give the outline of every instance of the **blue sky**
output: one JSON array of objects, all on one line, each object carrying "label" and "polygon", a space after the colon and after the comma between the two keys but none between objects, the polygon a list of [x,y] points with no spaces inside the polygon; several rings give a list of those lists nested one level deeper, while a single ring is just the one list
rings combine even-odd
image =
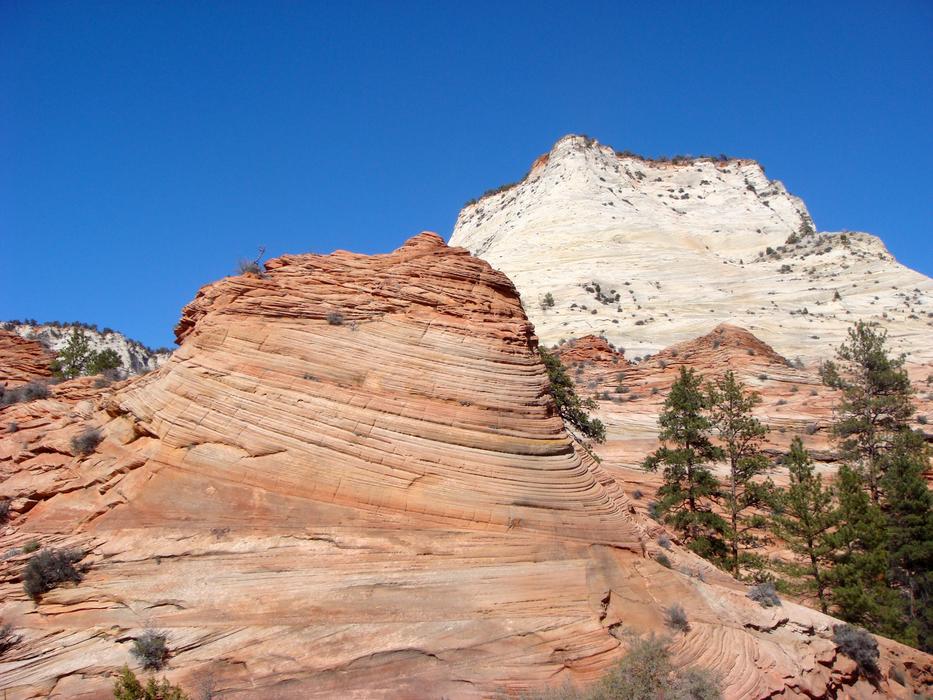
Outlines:
[{"label": "blue sky", "polygon": [[933,2],[882,3],[646,2],[567,3],[57,2],[3,0],[0,4],[0,227],[4,270],[0,280],[0,318],[77,319],[113,327],[152,345],[169,345],[181,308],[202,285],[233,271],[237,260],[264,244],[272,256],[286,252],[389,251],[424,228],[449,236],[461,205],[484,190],[522,176],[534,158],[565,133],[586,133],[612,146],[651,155],[712,152],[755,158],[806,202],[820,230],[864,230],[879,234],[902,263],[933,275],[931,168],[933,161]]}]

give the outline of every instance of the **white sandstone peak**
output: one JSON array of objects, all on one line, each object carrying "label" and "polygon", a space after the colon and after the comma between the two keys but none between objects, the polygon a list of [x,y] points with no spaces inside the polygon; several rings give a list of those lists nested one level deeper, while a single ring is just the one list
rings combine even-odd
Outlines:
[{"label": "white sandstone peak", "polygon": [[[718,323],[729,322],[746,327],[787,356],[826,357],[855,319],[877,319],[888,328],[895,348],[913,353],[916,360],[933,357],[929,341],[933,319],[933,281],[897,263],[877,237],[862,233],[818,233],[802,200],[790,194],[781,182],[769,179],[761,165],[753,160],[706,157],[654,160],[616,151],[586,136],[569,135],[560,139],[549,152],[536,160],[522,181],[487,193],[461,210],[450,243],[470,249],[512,278],[543,343],[599,332],[626,349],[629,357],[653,353],[667,345],[706,333]],[[541,300],[550,291],[555,306],[542,309]]]}]

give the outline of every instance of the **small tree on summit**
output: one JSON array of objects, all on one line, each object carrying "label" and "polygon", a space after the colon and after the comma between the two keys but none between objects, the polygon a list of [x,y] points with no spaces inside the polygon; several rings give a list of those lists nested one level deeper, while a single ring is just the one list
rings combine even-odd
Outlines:
[{"label": "small tree on summit", "polygon": [[563,364],[557,354],[548,351],[543,348],[539,348],[539,353],[548,373],[551,394],[561,417],[585,436],[598,443],[605,442],[605,428],[602,422],[598,419],[591,417],[588,412],[597,408],[597,403],[591,398],[582,400],[576,393],[573,381],[567,373]]},{"label": "small tree on summit", "polygon": [[646,470],[655,471],[663,467],[663,484],[658,491],[658,508],[663,520],[681,533],[688,546],[703,557],[720,559],[725,553],[725,546],[722,538],[728,527],[724,519],[712,510],[711,505],[720,497],[719,484],[707,465],[723,458],[723,451],[711,443],[712,425],[707,415],[708,399],[702,388],[702,378],[692,370],[682,366],[678,378],[672,386],[659,419],[661,447],[645,459],[643,466]]}]

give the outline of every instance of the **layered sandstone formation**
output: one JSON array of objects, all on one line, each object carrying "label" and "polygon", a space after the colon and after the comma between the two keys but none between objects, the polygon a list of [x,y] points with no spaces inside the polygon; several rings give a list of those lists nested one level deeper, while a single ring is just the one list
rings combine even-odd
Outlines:
[{"label": "layered sandstone formation", "polygon": [[39,342],[23,338],[18,334],[0,329],[0,385],[12,388],[36,380],[48,379],[51,375],[50,366],[54,358],[50,352]]},{"label": "layered sandstone formation", "polygon": [[[582,136],[567,136],[539,159],[520,183],[484,196],[464,207],[458,218],[450,244],[464,246],[507,274],[519,290],[538,335],[547,344],[596,333],[623,347],[629,360],[705,334],[721,322],[745,327],[786,357],[813,360],[828,357],[855,319],[875,319],[891,329],[892,349],[909,353],[912,362],[933,361],[933,281],[897,263],[878,238],[862,233],[815,233],[812,219],[802,201],[788,193],[782,183],[768,178],[760,164],[750,160],[688,159],[675,163],[648,160],[615,151]],[[550,292],[556,304],[549,309],[540,302]]]},{"label": "layered sandstone formation", "polygon": [[[830,640],[833,619],[792,603],[766,611],[746,598],[744,588],[687,552],[671,548],[672,571],[655,562],[657,525],[641,516],[610,473],[577,450],[554,410],[533,332],[510,280],[463,249],[449,248],[435,234],[422,234],[390,255],[287,256],[268,262],[265,275],[228,278],[201,289],[176,328],[180,347],[166,364],[147,375],[97,390],[87,378],[55,386],[52,397],[0,410],[19,430],[0,436],[0,493],[12,499],[12,520],[0,532],[0,613],[24,638],[0,659],[0,688],[7,698],[105,698],[117,668],[129,661],[130,641],[148,627],[166,632],[172,653],[165,675],[194,693],[205,687],[221,698],[463,698],[511,696],[552,683],[592,680],[626,651],[627,635],[663,631],[664,608],[677,601],[689,611],[691,630],[673,637],[677,661],[719,671],[729,698],[910,695],[895,675],[919,690],[933,683],[930,657],[885,640],[881,640],[883,677],[877,689],[866,683]],[[20,576],[31,543],[82,548],[86,570],[82,583],[52,590],[36,605],[23,594]],[[90,455],[77,454],[70,438],[90,427],[98,427],[104,439]],[[594,346],[611,363],[612,349]]]}]

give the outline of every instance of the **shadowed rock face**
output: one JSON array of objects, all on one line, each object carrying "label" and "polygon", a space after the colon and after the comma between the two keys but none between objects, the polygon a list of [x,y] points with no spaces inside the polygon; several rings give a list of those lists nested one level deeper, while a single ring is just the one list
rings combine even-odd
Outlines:
[{"label": "shadowed rock face", "polygon": [[[591,681],[626,650],[623,631],[661,631],[665,606],[677,601],[687,609],[692,628],[673,642],[679,660],[720,670],[730,698],[830,694],[843,687],[856,698],[872,692],[830,642],[832,619],[793,604],[766,611],[744,598],[744,588],[676,546],[668,555],[682,574],[657,565],[653,526],[639,515],[608,473],[576,450],[555,414],[532,328],[508,279],[462,249],[449,248],[434,234],[422,234],[389,255],[286,256],[269,262],[267,275],[231,277],[205,287],[184,311],[176,332],[181,346],[166,364],[148,375],[96,391],[84,379],[57,385],[51,398],[3,409],[0,421],[17,420],[19,432],[0,437],[0,492],[12,497],[12,521],[0,534],[0,614],[23,634],[23,641],[0,660],[0,687],[11,698],[107,698],[115,669],[130,661],[129,643],[147,626],[167,632],[172,655],[165,675],[193,693],[208,683],[220,698],[479,697],[569,680]],[[14,549],[31,540],[85,549],[86,578],[77,586],[54,589],[35,606],[24,594],[18,576],[28,556]],[[884,640],[882,668],[897,664],[915,684],[931,681],[930,658]],[[70,438],[90,425],[99,427],[105,439],[92,455],[76,455]]]}]

